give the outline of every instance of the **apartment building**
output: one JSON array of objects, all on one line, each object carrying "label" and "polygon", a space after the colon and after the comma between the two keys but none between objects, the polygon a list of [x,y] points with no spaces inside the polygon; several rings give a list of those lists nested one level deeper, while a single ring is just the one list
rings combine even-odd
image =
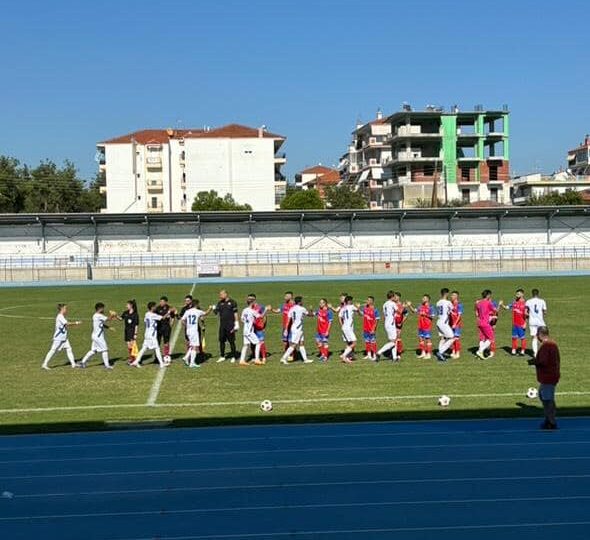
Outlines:
[{"label": "apartment building", "polygon": [[334,186],[339,184],[341,180],[340,176],[340,172],[336,169],[328,167],[318,164],[318,165],[306,168],[295,175],[295,186],[304,190],[313,189],[317,189],[322,199],[325,197],[325,187]]},{"label": "apartment building", "polygon": [[568,152],[567,160],[568,162],[568,171],[575,176],[586,176],[590,175],[590,135],[586,135],[584,141],[576,148]]},{"label": "apartment building", "polygon": [[230,193],[239,204],[249,203],[256,211],[270,211],[276,209],[277,201],[286,189],[286,180],[280,169],[286,162],[286,155],[278,153],[286,138],[269,132],[264,128],[253,128],[236,124],[232,124],[214,129],[145,129],[110,139],[97,144],[99,166],[106,174],[106,213],[133,213],[190,212],[193,199],[199,191],[216,190],[220,196]]},{"label": "apartment building", "polygon": [[488,201],[501,204],[510,202],[509,143],[509,112],[506,106],[501,110],[485,110],[479,105],[471,111],[461,111],[455,106],[446,113],[442,108],[429,106],[424,111],[415,111],[408,105],[404,105],[403,110],[390,116],[386,120],[392,130],[388,139],[391,149],[391,155],[383,164],[385,179],[383,190],[383,208],[399,208],[416,206],[421,200],[430,201],[434,195],[439,201],[448,202],[459,200],[464,204]]},{"label": "apartment building", "polygon": [[391,123],[383,115],[379,109],[375,119],[365,124],[358,123],[352,134],[352,139],[347,151],[342,157],[340,165],[342,181],[363,193],[368,201],[370,209],[381,209],[383,205],[383,184],[389,177],[384,165],[391,160],[391,145],[390,141],[391,129]]}]

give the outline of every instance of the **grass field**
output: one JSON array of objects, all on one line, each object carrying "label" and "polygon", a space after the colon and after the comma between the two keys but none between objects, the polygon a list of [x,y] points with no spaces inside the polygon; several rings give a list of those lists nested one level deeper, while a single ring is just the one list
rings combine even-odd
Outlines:
[{"label": "grass field", "polygon": [[[165,293],[178,306],[191,285],[105,286],[3,289],[0,319],[3,349],[0,401],[0,429],[7,431],[23,429],[45,430],[100,426],[107,422],[174,420],[179,423],[204,423],[290,421],[329,419],[483,416],[538,414],[537,403],[525,399],[526,388],[536,385],[534,371],[524,359],[511,357],[502,347],[510,347],[511,314],[504,312],[497,326],[498,350],[497,357],[483,362],[467,350],[478,343],[471,305],[485,286],[493,289],[495,298],[509,300],[516,287],[539,287],[548,304],[548,323],[562,350],[562,380],[558,402],[563,413],[580,414],[590,412],[590,392],[586,384],[590,372],[584,348],[590,277],[469,280],[358,281],[348,282],[251,283],[231,285],[230,293],[242,306],[245,295],[253,290],[261,302],[278,305],[286,288],[304,296],[306,305],[316,305],[322,295],[337,303],[339,293],[345,289],[359,301],[372,293],[381,306],[385,291],[392,287],[401,290],[405,298],[417,303],[424,291],[436,298],[441,285],[459,289],[465,309],[463,358],[445,364],[415,359],[416,317],[409,317],[403,335],[407,350],[400,364],[359,360],[351,367],[333,359],[327,364],[281,366],[277,363],[281,349],[279,315],[269,318],[267,345],[272,355],[267,366],[240,368],[235,364],[209,362],[196,371],[185,368],[179,358],[163,375],[157,396],[153,389],[159,370],[149,357],[143,370],[127,368],[121,323],[108,336],[111,356],[115,361],[115,369],[107,373],[97,355],[86,370],[71,370],[63,353],[57,354],[48,373],[39,368],[50,343],[57,301],[70,304],[69,320],[82,319],[85,325],[70,330],[70,340],[78,360],[90,346],[90,319],[95,301],[105,301],[107,308],[121,311],[127,298],[137,298],[142,315],[145,303]],[[194,294],[205,305],[215,302],[220,285],[196,285]],[[217,320],[211,315],[207,324],[207,350],[217,359]],[[306,321],[307,349],[314,354],[315,320]],[[259,412],[258,402],[270,398],[276,407],[271,414]],[[448,393],[453,399],[449,409],[439,409],[436,396]],[[331,350],[338,353],[342,347],[338,330],[332,331]],[[183,353],[183,339],[179,339],[174,353]],[[357,319],[357,336],[362,335]]]}]

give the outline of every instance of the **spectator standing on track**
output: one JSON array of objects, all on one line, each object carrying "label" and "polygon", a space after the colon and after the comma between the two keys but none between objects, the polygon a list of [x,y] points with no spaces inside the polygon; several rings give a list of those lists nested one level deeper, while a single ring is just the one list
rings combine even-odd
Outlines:
[{"label": "spectator standing on track", "polygon": [[226,290],[219,291],[219,301],[214,309],[214,313],[219,316],[219,340],[220,356],[217,362],[219,363],[226,360],[225,353],[225,345],[227,341],[230,345],[231,357],[231,362],[234,363],[236,358],[236,347],[235,342],[236,334],[239,329],[238,314],[238,307],[236,302],[230,298]]},{"label": "spectator standing on track", "polygon": [[539,398],[543,404],[545,419],[541,425],[541,429],[550,430],[557,430],[556,415],[555,390],[560,378],[560,353],[557,345],[549,336],[549,331],[546,326],[542,326],[537,329],[537,336],[541,344],[535,357],[527,361],[529,365],[534,365],[536,369],[537,379],[540,385],[539,390]]}]

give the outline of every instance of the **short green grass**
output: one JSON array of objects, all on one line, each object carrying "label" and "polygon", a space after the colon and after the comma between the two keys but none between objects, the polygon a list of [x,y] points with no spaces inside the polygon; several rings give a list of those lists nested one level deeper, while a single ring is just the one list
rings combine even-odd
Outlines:
[{"label": "short green grass", "polygon": [[[288,421],[343,419],[398,418],[539,414],[536,403],[525,400],[525,389],[536,385],[534,371],[523,359],[510,357],[501,347],[510,345],[511,314],[504,312],[497,326],[498,350],[496,359],[481,362],[467,350],[478,341],[471,307],[482,288],[491,287],[496,299],[510,299],[516,287],[540,288],[549,305],[548,322],[562,352],[562,379],[559,402],[563,413],[585,413],[590,411],[590,393],[586,393],[589,370],[583,348],[590,278],[579,277],[466,280],[360,281],[347,282],[247,283],[230,285],[230,294],[242,305],[246,293],[255,292],[261,302],[278,305],[286,288],[304,296],[306,305],[315,305],[323,295],[336,304],[340,291],[347,291],[360,301],[372,293],[381,305],[386,289],[401,289],[405,298],[417,303],[426,291],[435,299],[441,286],[459,289],[466,310],[463,341],[464,357],[445,364],[415,359],[416,317],[409,317],[403,335],[407,351],[401,364],[373,363],[359,359],[354,366],[343,365],[333,358],[328,364],[279,366],[280,345],[279,315],[270,318],[267,333],[268,349],[273,353],[267,366],[242,368],[228,363],[215,364],[218,353],[216,341],[217,321],[212,315],[207,322],[207,345],[213,359],[198,370],[187,370],[178,358],[166,372],[155,407],[145,405],[158,370],[149,357],[144,370],[127,368],[121,323],[115,323],[116,331],[108,333],[111,356],[117,363],[112,373],[104,370],[97,355],[87,370],[71,370],[62,352],[53,359],[50,373],[39,369],[50,342],[56,302],[67,302],[70,307],[69,320],[82,319],[85,325],[70,330],[70,338],[77,360],[86,352],[90,343],[90,319],[95,301],[105,302],[108,309],[122,310],[128,297],[138,299],[141,313],[147,301],[165,294],[178,306],[190,287],[186,285],[103,286],[3,289],[0,316],[3,350],[0,401],[0,428],[6,431],[22,429],[42,430],[100,426],[110,422],[173,420],[180,423],[208,423]],[[215,302],[219,285],[196,285],[195,294],[206,305]],[[306,321],[307,350],[315,356],[315,320]],[[263,414],[256,405],[265,398],[276,404],[273,413]],[[440,409],[434,396],[449,394],[453,400],[449,409]],[[342,347],[338,330],[332,331],[331,350],[338,353]],[[175,353],[183,352],[182,339],[178,340]],[[358,319],[357,336],[362,336]]]}]

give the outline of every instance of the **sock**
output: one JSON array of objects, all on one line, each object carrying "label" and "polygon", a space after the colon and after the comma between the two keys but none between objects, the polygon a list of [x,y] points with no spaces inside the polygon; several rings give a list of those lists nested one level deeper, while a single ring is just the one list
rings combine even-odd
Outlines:
[{"label": "sock", "polygon": [[248,350],[248,345],[244,345],[242,348],[240,358],[240,362],[245,362]]},{"label": "sock", "polygon": [[432,353],[432,349],[433,347],[431,342],[428,342],[426,345],[426,351],[427,355],[431,355]]},{"label": "sock", "polygon": [[155,355],[159,363],[160,367],[163,367],[164,365],[164,364],[161,352],[159,348],[159,347],[155,349]]},{"label": "sock", "polygon": [[347,358],[351,353],[353,349],[349,346],[347,346],[344,351],[342,355],[343,358]]},{"label": "sock", "polygon": [[387,343],[381,347],[377,353],[378,354],[380,355],[389,350],[393,349],[395,345],[395,343],[391,342],[389,342]]},{"label": "sock", "polygon": [[377,344],[378,343],[375,342],[371,343],[371,352],[373,357],[376,357],[377,353]]},{"label": "sock", "polygon": [[89,359],[94,355],[94,353],[91,349],[90,351],[88,351],[81,361],[82,364],[86,364]]},{"label": "sock", "polygon": [[518,343],[518,339],[516,338],[512,338],[512,350],[516,351]]},{"label": "sock", "polygon": [[479,352],[482,353],[491,346],[489,345],[491,344],[489,340],[485,340],[480,342]]},{"label": "sock", "polygon": [[282,360],[286,360],[293,354],[293,350],[294,350],[292,346],[288,346],[283,355],[281,359]]},{"label": "sock", "polygon": [[365,352],[367,356],[370,355],[371,349],[371,344],[367,342],[365,344]]},{"label": "sock", "polygon": [[266,360],[267,355],[267,351],[266,346],[264,342],[263,341],[260,345],[260,355],[262,358],[262,359]]},{"label": "sock", "polygon": [[303,361],[307,361],[308,359],[305,347],[304,346],[300,346],[299,349],[299,351],[303,360]]},{"label": "sock", "polygon": [[76,364],[73,352],[71,348],[67,348],[66,351],[67,357],[70,362],[71,365],[73,366],[77,365]]},{"label": "sock", "polygon": [[423,340],[419,340],[418,349],[421,353],[421,354],[425,354],[426,349],[425,344]]},{"label": "sock", "polygon": [[259,344],[256,344],[254,352],[254,359],[259,361],[260,359],[261,343],[257,343]]},{"label": "sock", "polygon": [[51,349],[47,354],[42,365],[45,367],[47,367],[48,363],[55,353],[55,349]]},{"label": "sock", "polygon": [[490,352],[496,352],[496,342],[494,341],[493,340],[490,344]]},{"label": "sock", "polygon": [[536,356],[538,351],[538,340],[536,336],[532,338],[532,347],[534,355]]},{"label": "sock", "polygon": [[102,354],[103,363],[105,367],[110,367],[109,356],[107,351],[103,351]]},{"label": "sock", "polygon": [[526,346],[527,344],[526,339],[522,339],[521,342],[521,348],[522,352],[525,352],[526,350]]},{"label": "sock", "polygon": [[461,342],[460,338],[457,338],[453,344],[456,354],[459,354],[461,351]]},{"label": "sock", "polygon": [[142,357],[146,350],[143,346],[138,353],[137,357],[135,361],[136,364],[140,366],[141,362]]},{"label": "sock", "polygon": [[404,349],[403,345],[403,341],[399,337],[396,344],[397,354],[400,355],[403,353]]},{"label": "sock", "polygon": [[190,365],[194,365],[196,360],[196,349],[192,348],[191,348],[189,353],[190,361]]},{"label": "sock", "polygon": [[164,344],[163,348],[163,352],[164,356],[168,356],[170,353],[170,345],[168,344]]},{"label": "sock", "polygon": [[455,340],[449,339],[445,339],[441,341],[439,345],[439,354],[442,354],[446,352],[452,345],[454,341]]},{"label": "sock", "polygon": [[132,359],[133,355],[132,357],[132,349],[133,351],[132,347],[129,347],[128,345],[128,359]]}]

